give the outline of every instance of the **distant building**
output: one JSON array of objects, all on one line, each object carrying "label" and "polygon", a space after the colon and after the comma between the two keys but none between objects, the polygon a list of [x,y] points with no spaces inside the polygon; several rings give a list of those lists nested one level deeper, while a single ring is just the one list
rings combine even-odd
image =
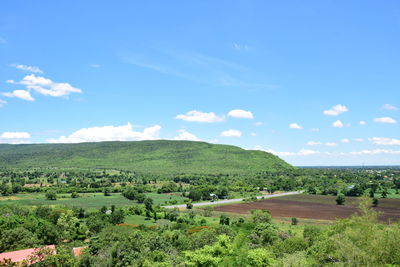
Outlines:
[{"label": "distant building", "polygon": [[19,263],[25,260],[29,260],[29,256],[33,256],[35,252],[36,252],[43,248],[50,249],[52,254],[56,254],[56,250],[54,245],[50,245],[39,248],[33,248],[15,251],[10,252],[0,253],[0,261],[6,260],[8,259],[15,263]]}]

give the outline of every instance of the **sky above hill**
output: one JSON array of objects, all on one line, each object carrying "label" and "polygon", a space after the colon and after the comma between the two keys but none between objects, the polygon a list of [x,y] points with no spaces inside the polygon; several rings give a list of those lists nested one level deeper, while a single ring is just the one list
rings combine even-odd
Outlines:
[{"label": "sky above hill", "polygon": [[208,1],[43,1],[2,0],[0,4],[0,143],[67,143],[91,141],[168,139],[201,141],[235,145],[248,149],[259,149],[274,153],[293,165],[400,165],[400,2],[395,1]]}]

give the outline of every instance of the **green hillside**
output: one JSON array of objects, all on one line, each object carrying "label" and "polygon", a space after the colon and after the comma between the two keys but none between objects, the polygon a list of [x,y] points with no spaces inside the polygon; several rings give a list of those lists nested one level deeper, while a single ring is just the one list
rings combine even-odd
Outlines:
[{"label": "green hillside", "polygon": [[20,168],[41,167],[76,168],[108,168],[160,174],[187,173],[229,173],[236,174],[263,171],[276,171],[294,168],[273,154],[260,151],[247,150],[234,146],[212,144],[201,142],[156,140],[158,141],[110,142],[85,143],[73,144],[28,144],[18,145],[0,144],[0,167],[16,167]]}]

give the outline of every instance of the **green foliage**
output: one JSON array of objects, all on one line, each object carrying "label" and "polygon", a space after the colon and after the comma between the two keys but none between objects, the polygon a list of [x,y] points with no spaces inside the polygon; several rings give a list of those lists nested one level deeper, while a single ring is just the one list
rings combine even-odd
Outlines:
[{"label": "green foliage", "polygon": [[291,220],[291,224],[293,225],[297,225],[298,223],[298,219],[294,217],[292,217]]},{"label": "green foliage", "polygon": [[185,264],[188,266],[205,267],[209,267],[218,266],[222,262],[224,257],[231,255],[233,252],[233,248],[232,243],[230,239],[227,235],[219,235],[216,243],[212,245],[207,245],[200,249],[193,251],[184,251],[185,259]]},{"label": "green foliage", "polygon": [[247,257],[249,266],[260,267],[275,266],[276,261],[275,259],[275,255],[270,251],[266,249],[262,248],[255,248],[257,249],[250,250],[248,253]]},{"label": "green foliage", "polygon": [[345,196],[342,194],[338,194],[337,198],[336,199],[336,204],[339,205],[344,205],[345,201]]},{"label": "green foliage", "polygon": [[55,200],[57,199],[57,195],[55,191],[53,190],[48,190],[45,195],[48,200]]},{"label": "green foliage", "polygon": [[270,223],[272,219],[272,217],[269,211],[265,210],[260,210],[256,209],[258,210],[251,210],[251,217],[253,222],[257,224],[258,223]]},{"label": "green foliage", "polygon": [[180,141],[158,140],[154,141],[122,142],[106,142],[71,144],[42,144],[14,145],[0,144],[0,167],[49,167],[68,168],[72,167],[89,168],[102,168],[132,170],[147,173],[168,174],[191,173],[229,173],[244,174],[267,170],[273,171],[290,170],[294,168],[277,157],[267,152],[246,150],[235,146],[211,144],[202,142]]}]

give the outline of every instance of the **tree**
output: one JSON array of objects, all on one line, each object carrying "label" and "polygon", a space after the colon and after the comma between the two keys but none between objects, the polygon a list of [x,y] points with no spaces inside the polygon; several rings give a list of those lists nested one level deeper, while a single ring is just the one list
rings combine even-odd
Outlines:
[{"label": "tree", "polygon": [[72,192],[71,194],[71,198],[78,198],[79,196],[77,192]]},{"label": "tree", "polygon": [[45,195],[48,200],[55,200],[57,199],[57,195],[55,191],[53,190],[48,190]]},{"label": "tree", "polygon": [[111,194],[109,188],[105,188],[103,192],[104,194],[104,196],[111,196]]},{"label": "tree", "polygon": [[339,205],[344,205],[345,199],[344,195],[340,194],[339,194],[336,199],[336,204]]},{"label": "tree", "polygon": [[187,210],[188,209],[192,209],[193,208],[193,204],[190,202],[189,201],[186,205]]},{"label": "tree", "polygon": [[151,216],[152,211],[153,213],[153,199],[149,198],[146,198],[144,201],[144,203],[146,211],[146,217],[150,218]]},{"label": "tree", "polygon": [[381,196],[383,198],[387,198],[387,195],[388,193],[386,188],[382,191]]},{"label": "tree", "polygon": [[131,187],[127,187],[122,193],[122,195],[126,198],[130,200],[136,200],[137,198],[137,194],[139,194],[139,193],[135,188]]},{"label": "tree", "polygon": [[296,217],[292,217],[291,220],[291,224],[293,225],[297,225],[298,223],[298,219]]},{"label": "tree", "polygon": [[272,217],[269,211],[267,210],[251,210],[251,217],[253,222],[256,223],[270,223],[272,219]]},{"label": "tree", "polygon": [[373,207],[377,207],[378,205],[378,199],[377,198],[373,198],[372,203]]},{"label": "tree", "polygon": [[249,264],[249,266],[257,267],[261,267],[274,266],[276,262],[274,258],[275,258],[274,254],[270,251],[263,248],[255,248],[257,249],[250,250],[248,253],[247,257]]},{"label": "tree", "polygon": [[230,218],[226,215],[221,215],[220,218],[220,224],[223,225],[229,225],[230,223]]},{"label": "tree", "polygon": [[120,224],[124,222],[125,216],[124,212],[120,209],[118,209],[111,213],[111,214],[109,218],[111,224]]}]

